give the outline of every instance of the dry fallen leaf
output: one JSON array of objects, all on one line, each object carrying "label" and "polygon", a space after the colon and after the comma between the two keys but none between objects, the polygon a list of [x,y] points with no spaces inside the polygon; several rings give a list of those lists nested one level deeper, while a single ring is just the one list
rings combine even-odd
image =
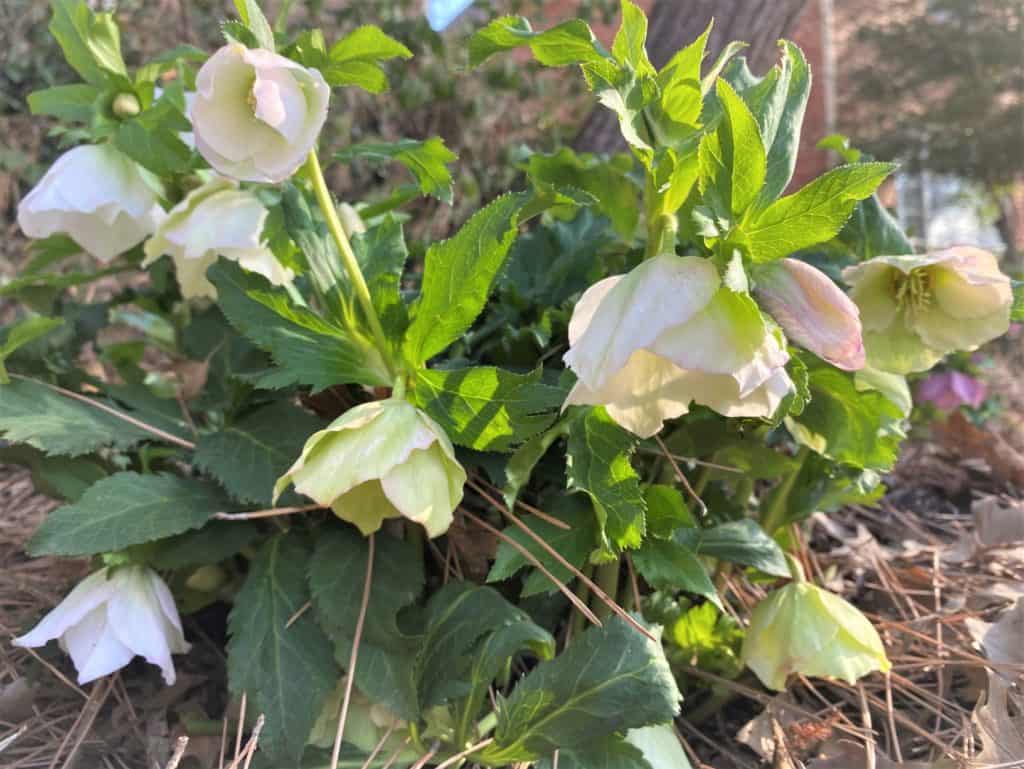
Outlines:
[{"label": "dry fallen leaf", "polygon": [[[979,769],[1020,761],[1024,755],[1024,697],[1014,692],[1008,682],[999,674],[990,672],[988,678],[988,694],[975,709],[972,720],[981,738],[983,750],[973,758],[969,766]],[[1011,708],[1016,712],[1012,715]]]},{"label": "dry fallen leaf", "polygon": [[[821,757],[808,762],[807,769],[864,769],[868,766],[866,751],[863,745],[847,740],[837,740],[823,748]],[[952,759],[942,758],[935,762],[927,762],[915,761],[898,763],[890,759],[883,753],[876,750],[876,769],[957,769],[957,765]]]}]

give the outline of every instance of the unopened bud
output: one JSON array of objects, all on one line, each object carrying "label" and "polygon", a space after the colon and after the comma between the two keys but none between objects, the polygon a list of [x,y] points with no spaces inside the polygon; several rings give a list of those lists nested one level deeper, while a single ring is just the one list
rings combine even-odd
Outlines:
[{"label": "unopened bud", "polygon": [[112,104],[112,111],[116,117],[124,119],[137,116],[141,110],[141,105],[138,98],[132,93],[126,92],[117,95]]}]

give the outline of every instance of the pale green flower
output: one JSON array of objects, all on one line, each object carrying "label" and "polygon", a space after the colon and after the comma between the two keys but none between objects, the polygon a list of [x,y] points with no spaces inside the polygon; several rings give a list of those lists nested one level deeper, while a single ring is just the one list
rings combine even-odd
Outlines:
[{"label": "pale green flower", "polygon": [[563,359],[579,378],[564,404],[604,405],[613,420],[642,438],[658,433],[664,421],[686,413],[693,402],[704,405],[726,416],[769,417],[793,387],[784,367],[789,357],[750,297],[725,286],[711,260],[690,256],[661,255],[643,263],[628,274],[607,278],[591,286],[576,304],[569,328],[570,349]]},{"label": "pale green flower", "polygon": [[784,691],[789,674],[800,673],[808,676],[838,678],[852,684],[865,675],[874,671],[887,672],[891,666],[878,633],[867,618],[858,610],[839,596],[804,581],[797,581],[775,591],[755,606],[742,649],[742,659],[768,688]]},{"label": "pale green flower", "polygon": [[995,256],[978,248],[956,247],[942,251],[923,255],[881,256],[845,269],[843,278],[852,286],[851,296],[860,308],[869,365],[875,368],[902,374],[929,369],[948,353],[959,350],[970,351],[1008,331],[1013,298],[1010,280],[1000,270]]},{"label": "pale green flower", "polygon": [[301,456],[275,484],[275,500],[290,483],[300,493],[331,509],[341,518],[354,524],[366,535],[378,530],[384,519],[402,516],[423,525],[430,537],[439,536],[447,530],[453,518],[453,511],[462,498],[466,474],[455,457],[453,446],[442,428],[422,412],[403,399],[393,398],[362,404],[348,411],[325,429],[314,434],[307,440]]},{"label": "pale green flower", "polygon": [[252,192],[238,189],[237,183],[222,177],[214,177],[211,181],[192,191],[171,210],[145,245],[145,267],[166,253],[172,258],[181,292],[184,298],[216,298],[216,289],[206,278],[206,270],[221,256],[231,259],[247,270],[262,275],[275,285],[284,285],[294,278],[292,270],[281,265],[268,246],[262,242],[262,231],[269,212]]}]

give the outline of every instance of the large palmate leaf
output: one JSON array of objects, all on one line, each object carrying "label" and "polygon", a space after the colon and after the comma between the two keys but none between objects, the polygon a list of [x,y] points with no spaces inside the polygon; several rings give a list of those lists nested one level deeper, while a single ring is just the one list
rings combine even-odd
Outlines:
[{"label": "large palmate leaf", "polygon": [[432,137],[426,140],[403,139],[392,142],[368,142],[348,146],[334,157],[339,160],[348,163],[357,158],[365,158],[373,160],[394,160],[406,167],[415,177],[420,190],[426,195],[430,195],[450,204],[452,200],[453,183],[448,164],[456,160],[457,156],[445,146],[444,141],[438,137]]},{"label": "large palmate leaf", "polygon": [[233,262],[222,260],[210,268],[208,276],[217,288],[220,307],[233,326],[260,347],[267,350],[281,368],[273,373],[265,384],[278,387],[301,383],[319,390],[340,383],[357,383],[372,386],[386,386],[391,384],[385,367],[378,354],[366,343],[339,327],[320,318],[305,308],[292,305],[284,293],[275,289],[261,276],[247,272]]},{"label": "large palmate leaf", "polygon": [[170,475],[143,475],[133,472],[120,472],[97,481],[75,503],[63,506],[50,513],[28,545],[32,554],[87,555],[117,550],[178,534],[201,526],[215,513],[229,509],[230,503],[217,487],[207,482]]},{"label": "large palmate leaf", "polygon": [[197,443],[194,461],[202,469],[217,479],[235,499],[267,507],[272,503],[274,483],[300,455],[306,440],[315,432],[325,426],[324,422],[310,413],[287,402],[278,402],[259,409],[216,432],[204,434]]},{"label": "large palmate leaf", "polygon": [[421,363],[441,352],[468,330],[482,310],[516,235],[520,211],[530,198],[527,194],[518,193],[501,196],[472,216],[451,239],[432,245],[426,252],[421,293],[412,308],[412,319],[406,335],[404,350],[410,362]]},{"label": "large palmate leaf", "polygon": [[127,448],[143,440],[155,438],[152,434],[92,405],[61,394],[41,383],[27,380],[17,380],[0,387],[0,432],[6,440],[15,443],[24,442],[49,454],[74,456],[89,453],[101,447]]},{"label": "large palmate leaf", "polygon": [[567,467],[568,485],[571,490],[584,492],[590,496],[599,522],[601,535],[606,547],[634,548],[639,546],[644,536],[646,504],[639,484],[639,478],[631,464],[630,458],[637,444],[637,439],[614,422],[602,408],[589,408],[571,424],[567,445]]},{"label": "large palmate leaf", "polygon": [[441,425],[455,443],[479,450],[494,451],[508,451],[544,430],[554,421],[565,395],[562,389],[541,383],[541,369],[528,374],[517,374],[493,367],[482,366],[463,369],[421,369],[416,373],[415,402]]},{"label": "large palmate leaf", "polygon": [[311,552],[296,535],[280,534],[267,541],[252,562],[250,571],[229,615],[228,674],[230,688],[236,695],[246,692],[251,706],[266,719],[259,750],[275,761],[296,766],[325,699],[332,689],[339,675],[328,639],[309,613],[299,613],[309,597],[306,581],[306,564]]},{"label": "large palmate leaf", "polygon": [[478,761],[491,766],[503,766],[520,761],[532,761],[559,748],[575,749],[591,744],[597,735],[604,735],[636,727],[670,721],[678,712],[680,695],[660,643],[645,636],[616,616],[601,627],[592,627],[575,640],[563,653],[550,662],[543,662],[521,680],[509,697],[498,700],[498,722],[494,743],[480,753]]}]

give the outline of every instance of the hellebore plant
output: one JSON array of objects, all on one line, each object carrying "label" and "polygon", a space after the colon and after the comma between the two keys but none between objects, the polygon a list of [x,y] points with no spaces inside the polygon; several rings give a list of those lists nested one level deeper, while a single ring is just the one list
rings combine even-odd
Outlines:
[{"label": "hellebore plant", "polygon": [[[228,603],[227,685],[266,720],[258,745],[267,767],[372,765],[383,741],[407,765],[553,765],[678,769],[687,763],[672,722],[682,709],[715,702],[714,692],[682,671],[694,656],[720,673],[781,690],[791,672],[853,680],[888,667],[884,646],[866,618],[840,597],[800,580],[769,592],[745,626],[722,616],[722,587],[750,577],[763,585],[790,575],[785,549],[809,515],[876,499],[897,457],[910,406],[905,373],[927,369],[950,351],[971,349],[1007,331],[1013,288],[992,255],[969,247],[918,256],[872,194],[894,167],[873,161],[842,165],[788,195],[812,76],[799,48],[783,41],[778,66],[759,79],[730,44],[715,64],[704,63],[710,28],[657,71],[646,54],[647,19],[629,0],[610,49],[580,20],[536,32],[523,17],[494,17],[468,41],[470,67],[522,46],[543,66],[579,66],[596,101],[615,112],[630,153],[611,157],[532,153],[522,162],[527,189],[495,197],[441,241],[414,239],[417,193],[452,202],[454,155],[439,137],[363,142],[333,153],[321,137],[333,88],[381,92],[410,49],[370,24],[329,43],[321,29],[289,30],[287,12],[272,27],[254,0],[236,0],[239,19],[225,23],[226,46],[210,55],[186,47],[132,69],[123,61],[116,21],[79,0],[53,0],[53,33],[80,80],[32,94],[32,110],[58,119],[76,141],[23,199],[17,218],[35,251],[23,273],[1,287],[20,312],[0,336],[0,433],[46,493],[62,498],[28,544],[31,554],[94,558],[104,563],[17,644],[36,646],[59,639],[84,683],[117,670],[139,655],[160,667],[167,682],[189,648],[180,617],[218,600]],[[364,159],[402,163],[416,183],[358,200],[338,201],[326,183],[324,166]],[[428,3],[429,24],[443,28],[466,4]],[[850,297],[827,276],[843,266]],[[899,253],[865,260],[882,241]],[[117,272],[117,287],[91,285]]]}]

